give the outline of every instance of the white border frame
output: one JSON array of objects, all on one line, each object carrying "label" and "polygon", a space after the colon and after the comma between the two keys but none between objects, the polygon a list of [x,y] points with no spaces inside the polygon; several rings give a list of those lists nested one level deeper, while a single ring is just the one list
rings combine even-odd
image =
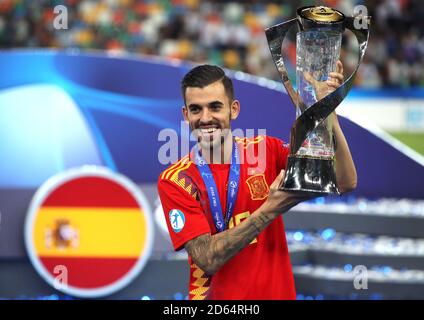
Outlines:
[{"label": "white border frame", "polygon": [[[31,200],[25,221],[24,228],[25,245],[31,262],[38,273],[47,283],[57,290],[77,297],[90,298],[100,297],[110,295],[120,290],[132,282],[137,275],[141,272],[151,255],[153,246],[154,230],[150,205],[145,196],[137,185],[124,175],[116,173],[105,167],[87,165],[77,168],[73,168],[57,174],[48,179],[36,192]],[[59,287],[55,287],[55,279],[45,268],[36,254],[33,241],[33,227],[36,215],[40,207],[50,193],[60,185],[65,183],[72,179],[81,177],[100,177],[109,179],[119,184],[131,193],[139,205],[143,210],[143,214],[146,221],[146,232],[147,234],[145,246],[141,252],[135,265],[131,268],[129,272],[120,279],[109,285],[94,289],[83,289],[66,284]]]}]

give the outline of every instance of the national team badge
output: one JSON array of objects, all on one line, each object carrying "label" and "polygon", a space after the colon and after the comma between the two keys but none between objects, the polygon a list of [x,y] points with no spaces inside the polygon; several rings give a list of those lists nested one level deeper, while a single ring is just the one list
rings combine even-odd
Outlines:
[{"label": "national team badge", "polygon": [[51,285],[65,293],[80,297],[98,297],[111,294],[127,285],[141,272],[151,253],[154,232],[149,205],[145,197],[137,186],[124,176],[113,172],[105,168],[93,166],[84,167],[68,170],[52,177],[38,189],[31,202],[25,225],[25,243],[30,260],[38,273]]},{"label": "national team badge", "polygon": [[185,217],[182,211],[181,211],[177,209],[172,209],[169,213],[169,218],[172,229],[177,233],[181,231],[183,228],[185,224]]},{"label": "national team badge", "polygon": [[251,177],[246,180],[246,182],[249,188],[252,200],[260,200],[264,199],[268,196],[269,190],[269,188],[265,178],[264,174],[259,174]]}]

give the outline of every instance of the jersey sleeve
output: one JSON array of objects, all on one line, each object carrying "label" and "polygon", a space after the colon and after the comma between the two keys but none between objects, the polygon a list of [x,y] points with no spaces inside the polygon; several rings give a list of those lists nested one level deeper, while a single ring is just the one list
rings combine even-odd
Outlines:
[{"label": "jersey sleeve", "polygon": [[190,240],[203,234],[211,232],[207,219],[199,202],[185,190],[170,180],[159,179],[158,184],[158,191],[169,233],[174,249],[177,251],[183,248],[184,244]]},{"label": "jersey sleeve", "polygon": [[285,143],[280,139],[273,137],[271,137],[267,136],[267,142],[270,154],[273,161],[276,165],[276,167],[277,175],[282,169],[286,169],[287,163],[287,159],[290,152],[289,147],[289,145]]}]

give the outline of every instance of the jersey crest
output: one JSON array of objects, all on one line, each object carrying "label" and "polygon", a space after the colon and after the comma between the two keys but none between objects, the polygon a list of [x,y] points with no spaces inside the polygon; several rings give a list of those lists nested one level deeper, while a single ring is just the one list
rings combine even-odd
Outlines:
[{"label": "jersey crest", "polygon": [[268,195],[269,191],[269,188],[265,178],[265,174],[258,174],[246,179],[247,186],[248,185],[252,201],[253,200],[261,200],[265,199]]}]

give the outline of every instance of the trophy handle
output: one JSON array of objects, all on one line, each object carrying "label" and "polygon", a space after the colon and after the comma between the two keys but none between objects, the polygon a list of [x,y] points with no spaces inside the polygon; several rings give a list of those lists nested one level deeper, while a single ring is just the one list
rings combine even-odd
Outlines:
[{"label": "trophy handle", "polygon": [[267,40],[272,57],[277,69],[281,76],[283,84],[292,101],[294,105],[299,107],[302,111],[306,109],[306,107],[300,97],[294,89],[290,80],[288,76],[288,73],[283,60],[282,53],[282,45],[285,37],[287,33],[293,26],[297,25],[300,30],[302,28],[298,19],[295,18],[290,20],[266,29],[265,32]]},{"label": "trophy handle", "polygon": [[354,78],[361,63],[368,43],[369,35],[369,17],[362,17],[362,19],[367,19],[367,27],[365,28],[359,29],[355,27],[355,17],[345,17],[345,28],[346,28],[353,32],[357,39],[359,46],[358,62],[355,69],[345,82],[334,91],[322,99],[318,101],[302,113],[295,121],[291,129],[290,142],[291,154],[296,154],[297,152],[311,132],[327,118],[345,98],[352,86]]}]

